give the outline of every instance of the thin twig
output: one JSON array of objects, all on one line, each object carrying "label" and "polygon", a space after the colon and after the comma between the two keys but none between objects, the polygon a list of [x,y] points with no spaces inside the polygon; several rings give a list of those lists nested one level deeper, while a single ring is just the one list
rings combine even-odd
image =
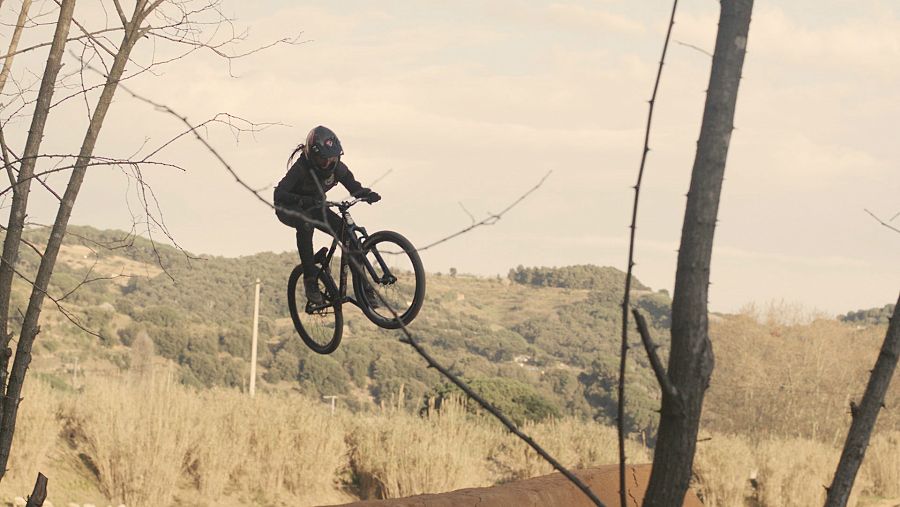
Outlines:
[{"label": "thin twig", "polygon": [[644,139],[644,145],[636,184],[633,188],[635,192],[630,230],[628,261],[622,306],[622,325],[621,348],[618,390],[617,426],[619,450],[619,477],[620,501],[622,506],[626,505],[627,493],[625,476],[626,466],[625,441],[625,379],[628,348],[628,313],[630,306],[630,292],[633,268],[635,264],[634,257],[637,217],[641,184],[647,157],[650,150],[649,139],[655,103],[665,59],[672,31],[678,0],[674,0],[671,14],[652,94],[650,99]]},{"label": "thin twig", "polygon": [[[19,241],[29,247],[41,258],[43,258],[43,252],[39,250],[39,248],[35,245],[23,237],[20,237]],[[6,226],[0,225],[0,231],[6,232],[7,228]]]},{"label": "thin twig", "polygon": [[[896,232],[900,233],[900,229],[893,226],[881,219],[873,213],[867,209],[864,209],[866,212],[882,225]],[[898,216],[900,216],[900,213],[891,218],[891,222]]]},{"label": "thin twig", "polygon": [[38,291],[53,302],[62,315],[74,325],[86,333],[98,338],[98,339],[105,340],[103,336],[97,332],[90,329],[84,324],[61,303],[59,299],[55,298],[49,294],[48,290],[41,289],[35,282],[36,281],[30,279],[14,267],[11,267],[12,272],[27,283],[34,289]]},{"label": "thin twig", "polygon": [[708,51],[702,48],[695,45],[676,40],[674,40],[674,42],[680,45],[693,49],[710,57],[713,57],[714,55]]},{"label": "thin twig", "polygon": [[391,168],[381,175],[373,180],[368,186],[373,187],[378,183],[384,179],[393,172],[393,168]]},{"label": "thin twig", "polygon": [[175,117],[188,127],[187,132],[192,133],[197,140],[201,142],[238,183],[256,197],[257,199],[273,209],[280,209],[276,206],[268,201],[242,179],[238,176],[236,172],[212,146],[208,142],[205,138],[201,136],[197,129],[186,117],[182,116],[168,106],[154,101],[138,94],[127,87],[120,84],[120,88],[127,92],[134,98],[144,102],[154,107],[159,111],[164,112]]},{"label": "thin twig", "polygon": [[[0,60],[30,51],[51,45],[51,42],[45,42],[26,48],[10,52],[4,55],[0,55]],[[72,42],[87,38],[91,38],[102,33],[123,30],[120,28],[107,28],[80,36],[67,38],[67,42]]]},{"label": "thin twig", "polygon": [[472,213],[468,211],[468,209],[464,206],[462,202],[458,203],[462,210],[470,217],[472,225],[476,223],[476,220]]},{"label": "thin twig", "polygon": [[425,246],[417,249],[418,252],[424,251],[428,249],[448,241],[479,227],[493,225],[506,213],[543,185],[543,184],[553,171],[551,169],[543,176],[537,184],[520,196],[500,212],[496,214],[490,214],[486,218],[448,236],[428,244]]}]

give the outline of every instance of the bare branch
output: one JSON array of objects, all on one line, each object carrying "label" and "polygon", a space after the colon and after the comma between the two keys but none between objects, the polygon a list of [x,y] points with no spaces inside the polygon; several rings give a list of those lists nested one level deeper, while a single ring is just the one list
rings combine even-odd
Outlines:
[{"label": "bare branch", "polygon": [[[21,237],[19,241],[24,244],[31,248],[39,257],[43,257],[43,252],[35,245],[28,240],[23,237]],[[1,225],[0,226],[0,231],[6,232],[7,228]]]},{"label": "bare branch", "polygon": [[[897,228],[886,222],[867,209],[864,209],[866,212],[882,225],[896,232],[900,233],[900,229]],[[900,215],[899,213],[893,217],[889,220],[892,221]]]},{"label": "bare branch", "polygon": [[[46,42],[38,44],[22,49],[16,50],[0,56],[0,59],[4,59],[51,45],[53,42]],[[120,28],[107,28],[85,34],[80,36],[67,38],[67,42],[72,42],[94,37],[101,34],[109,32],[123,30]]]},{"label": "bare branch", "polygon": [[0,151],[2,151],[2,157],[10,182],[10,187],[13,188],[13,192],[15,195],[16,179],[14,174],[9,156],[10,151],[5,140],[2,127],[0,127]]},{"label": "bare branch", "polygon": [[[404,336],[400,341],[409,345],[425,360],[429,367],[434,368],[499,421],[512,433],[527,444],[578,488],[598,507],[605,507],[602,502],[586,484],[560,463],[529,436],[521,431],[514,422],[509,419],[500,411],[477,393],[461,379],[439,363],[431,356],[413,336],[406,325],[395,310],[377,289],[373,288],[378,298],[383,306],[390,312],[392,316],[400,325],[400,330]],[[350,260],[359,272],[364,272],[365,268],[351,255]]]},{"label": "bare branch", "polygon": [[620,364],[618,388],[617,419],[618,446],[619,456],[619,477],[620,499],[621,505],[626,505],[626,494],[627,490],[625,479],[626,464],[625,443],[625,381],[628,349],[628,314],[633,268],[635,264],[634,257],[637,218],[640,192],[647,156],[650,150],[649,140],[655,103],[674,22],[678,0],[674,0],[655,81],[649,103],[642,154],[636,183],[634,187],[635,191],[630,232],[627,272],[625,278],[624,293],[622,305],[622,322]]},{"label": "bare branch", "polygon": [[[74,325],[83,331],[102,340],[104,337],[97,332],[90,329],[83,323],[70,311],[61,303],[61,299],[58,299],[49,294],[48,290],[43,289],[37,285],[35,280],[30,279],[17,269],[13,268],[14,274],[27,283],[36,291],[52,301],[60,313]],[[32,244],[24,240],[20,240],[33,248],[43,259],[43,254]]]},{"label": "bare branch", "polygon": [[[126,159],[115,159],[97,156],[99,157],[91,157],[92,162],[85,163],[83,167],[107,166],[119,166],[139,164],[144,164],[176,169],[185,173],[186,169],[178,165],[165,162],[145,160],[141,160],[137,162]],[[62,198],[40,178],[44,176],[69,170],[75,168],[78,164],[71,164],[51,168],[40,172],[36,172],[29,177],[20,179],[15,185],[0,190],[0,197],[11,191],[15,192],[15,188],[33,179],[41,183],[51,193],[59,200]],[[40,155],[33,158],[47,158],[72,157],[72,155]],[[24,159],[15,158],[12,163],[18,162]],[[6,167],[11,167],[14,165],[10,164]]]},{"label": "bare branch", "polygon": [[[94,44],[95,44],[105,51],[114,58],[116,57],[116,52],[109,48],[96,38],[75,19],[73,18],[73,22],[80,31]],[[61,0],[55,0],[58,5]]]},{"label": "bare branch", "polygon": [[657,353],[659,346],[654,343],[652,339],[645,319],[638,309],[634,308],[632,310],[638,330],[652,367],[661,388],[666,395],[677,399],[678,395],[677,389],[671,382]]},{"label": "bare branch", "polygon": [[270,202],[261,196],[259,192],[253,188],[243,180],[231,166],[209,143],[196,129],[187,118],[180,115],[169,107],[165,105],[155,102],[136,93],[123,85],[120,85],[121,88],[135,98],[151,105],[159,111],[164,112],[175,117],[188,127],[188,131],[194,134],[195,138],[203,144],[207,149],[222,165],[235,180],[238,184],[255,196],[257,200],[274,210],[278,210],[290,215],[298,216],[314,225],[319,225],[328,228],[327,221],[323,221],[316,219],[301,211],[296,209],[280,207]]},{"label": "bare branch", "polygon": [[502,218],[502,216],[518,204],[543,185],[543,184],[553,171],[551,170],[544,175],[537,184],[519,197],[500,212],[496,214],[491,214],[482,220],[471,225],[461,230],[443,238],[428,244],[416,250],[420,252],[428,249],[448,241],[479,227],[493,225]]},{"label": "bare branch", "polygon": [[113,0],[117,13],[122,24],[123,28],[127,28],[128,22],[125,13],[119,0]]}]

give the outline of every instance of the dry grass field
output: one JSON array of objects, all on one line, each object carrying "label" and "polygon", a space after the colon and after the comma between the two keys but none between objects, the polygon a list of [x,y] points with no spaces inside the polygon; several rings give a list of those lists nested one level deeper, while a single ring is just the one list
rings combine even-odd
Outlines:
[{"label": "dry grass field", "polygon": [[[143,374],[89,379],[80,392],[60,392],[35,379],[28,384],[9,473],[0,487],[0,499],[9,501],[28,492],[37,470],[50,476],[50,499],[54,505],[80,504],[144,506],[183,505],[311,505],[346,502],[358,498],[390,498],[495,484],[551,472],[549,466],[491,421],[469,414],[458,404],[420,415],[393,408],[370,414],[354,415],[338,410],[333,416],[327,404],[295,394],[261,394],[252,399],[238,391],[194,391],[176,383],[164,367]],[[820,505],[840,450],[808,439],[772,437],[753,442],[742,436],[713,433],[700,442],[695,468],[696,488],[708,506],[753,505],[783,507]],[[567,465],[577,468],[616,462],[615,429],[569,418],[529,426],[525,429]],[[863,494],[870,501],[900,495],[900,432],[877,435],[870,449],[853,504]],[[628,453],[634,463],[650,461],[650,453],[638,443],[631,443]]]}]

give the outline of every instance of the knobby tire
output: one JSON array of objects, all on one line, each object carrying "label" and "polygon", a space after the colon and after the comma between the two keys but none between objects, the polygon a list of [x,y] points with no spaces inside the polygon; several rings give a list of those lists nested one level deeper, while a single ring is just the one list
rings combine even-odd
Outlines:
[{"label": "knobby tire", "polygon": [[[390,268],[392,263],[399,268],[395,276],[402,277],[395,286],[373,283],[374,288],[382,294],[397,313],[404,325],[410,324],[420,311],[425,299],[426,276],[421,259],[412,243],[400,234],[392,231],[379,231],[368,237],[361,248],[377,271],[381,271],[373,256],[373,251],[378,251]],[[362,277],[353,276],[354,290],[361,309],[368,319],[381,328],[390,329],[397,329],[402,326],[377,297],[375,302],[382,308],[373,309],[371,303],[365,293]],[[364,273],[366,279],[370,279],[369,273]]]},{"label": "knobby tire", "polygon": [[[302,282],[303,272],[302,265],[297,265],[291,273],[288,282],[288,303],[290,314],[296,330],[305,344],[313,351],[320,354],[329,354],[335,351],[341,342],[343,326],[341,303],[337,294],[332,294],[325,288],[330,286],[323,281],[329,276],[326,272],[319,270],[319,279],[320,289],[323,293],[326,303],[332,303],[330,308],[316,314],[312,315],[306,313],[306,298]],[[324,331],[324,340],[312,334]],[[333,320],[333,327],[329,332],[329,325]],[[298,309],[298,297],[301,305]],[[305,326],[303,322],[304,319],[308,321]],[[300,293],[298,295],[298,284]]]}]

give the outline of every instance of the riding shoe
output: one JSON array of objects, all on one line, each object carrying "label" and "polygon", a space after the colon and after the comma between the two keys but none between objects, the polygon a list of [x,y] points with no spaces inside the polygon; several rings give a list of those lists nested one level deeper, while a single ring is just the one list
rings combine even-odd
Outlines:
[{"label": "riding shoe", "polygon": [[304,279],[304,287],[306,296],[309,304],[318,306],[324,304],[324,300],[323,296],[318,287],[317,279]]}]

